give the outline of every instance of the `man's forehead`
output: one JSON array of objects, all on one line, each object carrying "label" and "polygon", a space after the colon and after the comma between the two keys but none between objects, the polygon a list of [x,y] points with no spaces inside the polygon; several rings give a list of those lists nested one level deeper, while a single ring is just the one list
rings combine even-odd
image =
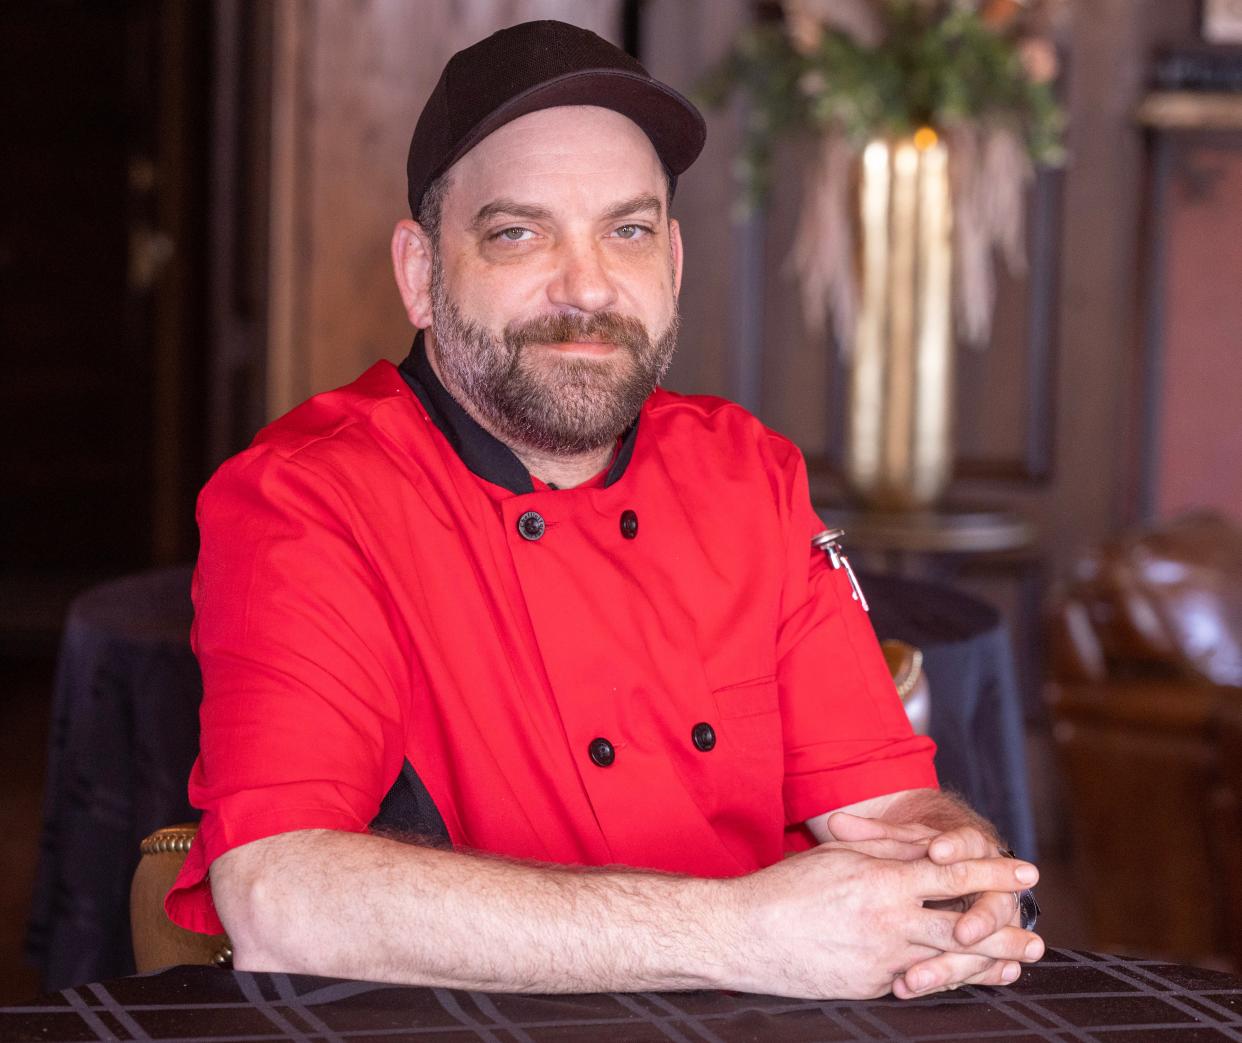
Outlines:
[{"label": "man's forehead", "polygon": [[563,185],[579,176],[637,190],[658,191],[663,199],[667,177],[650,139],[636,123],[618,112],[598,106],[557,106],[525,114],[500,127],[463,156],[448,170],[451,185],[465,189],[464,195],[504,191],[507,185],[537,184],[552,176]]}]

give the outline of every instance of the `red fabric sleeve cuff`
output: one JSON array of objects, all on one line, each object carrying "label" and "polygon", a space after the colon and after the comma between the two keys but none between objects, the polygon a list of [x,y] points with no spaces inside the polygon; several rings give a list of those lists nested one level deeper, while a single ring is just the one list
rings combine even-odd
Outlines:
[{"label": "red fabric sleeve cuff", "polygon": [[165,899],[164,908],[171,921],[185,929],[203,934],[219,934],[225,931],[214,906],[208,873],[214,860],[229,850],[266,837],[305,829],[329,829],[347,832],[364,832],[366,825],[339,808],[316,805],[286,806],[231,819],[223,824],[216,815],[205,815],[181,871]]},{"label": "red fabric sleeve cuff", "polygon": [[787,825],[796,825],[826,812],[864,800],[908,789],[925,788],[939,789],[939,785],[933,762],[934,744],[924,737],[913,737],[895,744],[892,755],[816,771],[786,775],[783,792]]}]

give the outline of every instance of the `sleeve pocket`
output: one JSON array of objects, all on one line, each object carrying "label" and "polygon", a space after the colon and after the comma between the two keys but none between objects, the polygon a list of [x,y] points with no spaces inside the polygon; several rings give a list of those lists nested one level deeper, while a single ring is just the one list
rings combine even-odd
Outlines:
[{"label": "sleeve pocket", "polygon": [[721,720],[740,718],[779,712],[779,693],[775,674],[718,688],[713,694]]}]

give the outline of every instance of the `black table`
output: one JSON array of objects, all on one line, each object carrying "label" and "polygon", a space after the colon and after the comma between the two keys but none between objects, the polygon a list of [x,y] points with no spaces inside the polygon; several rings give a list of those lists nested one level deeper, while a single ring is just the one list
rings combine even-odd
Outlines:
[{"label": "black table", "polygon": [[[79,597],[70,608],[58,665],[41,851],[26,954],[41,971],[45,988],[56,988],[133,972],[127,897],[141,839],[156,828],[199,817],[186,800],[186,782],[198,745],[199,669],[187,643],[192,612],[189,566],[153,571],[104,584]],[[942,784],[961,794],[996,825],[1020,856],[1033,859],[1036,853],[1025,772],[1021,709],[1007,633],[994,608],[942,585],[864,573],[862,580],[879,636],[899,638],[921,647],[932,691],[930,733],[938,744],[937,765]]]},{"label": "black table", "polygon": [[1145,960],[1054,950],[1005,990],[967,987],[917,1000],[807,1001],[717,992],[529,996],[404,987],[300,975],[235,973],[210,967],[184,967],[70,989],[0,1011],[0,1040],[173,1040],[196,1039],[339,1041],[360,1039],[511,1043],[590,1041],[730,1043],[734,1041],[887,1040],[926,1041],[1106,1041],[1112,1043],[1242,1040],[1242,982],[1224,973]]},{"label": "black table", "polygon": [[936,767],[942,786],[959,794],[996,827],[1019,856],[1035,861],[1038,856],[1026,768],[1022,696],[1019,688],[1008,628],[994,606],[944,584],[863,572],[860,579],[870,605],[873,626],[880,638],[897,638],[921,648],[931,692],[930,734],[937,744]]},{"label": "black table", "polygon": [[198,818],[186,794],[189,771],[197,752],[201,678],[188,642],[192,613],[189,567],[144,572],[99,586],[78,597],[70,607],[59,653],[53,701],[40,854],[26,945],[27,959],[40,970],[44,987],[52,988],[131,973],[134,969],[129,926],[129,889],[142,838],[158,827]]}]

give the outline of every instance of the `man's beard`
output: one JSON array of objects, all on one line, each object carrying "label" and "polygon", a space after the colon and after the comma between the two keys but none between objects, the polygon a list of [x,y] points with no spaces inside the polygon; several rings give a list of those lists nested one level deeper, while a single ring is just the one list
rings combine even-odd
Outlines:
[{"label": "man's beard", "polygon": [[[498,437],[509,445],[558,456],[594,451],[616,440],[635,420],[645,400],[665,375],[675,351],[679,321],[676,308],[667,328],[653,341],[640,320],[612,312],[555,314],[509,324],[500,338],[465,317],[448,296],[439,259],[434,258],[431,285],[436,358],[445,385]],[[524,349],[529,345],[588,341],[599,339],[618,346],[607,358],[560,358],[553,352],[530,353]]]}]

